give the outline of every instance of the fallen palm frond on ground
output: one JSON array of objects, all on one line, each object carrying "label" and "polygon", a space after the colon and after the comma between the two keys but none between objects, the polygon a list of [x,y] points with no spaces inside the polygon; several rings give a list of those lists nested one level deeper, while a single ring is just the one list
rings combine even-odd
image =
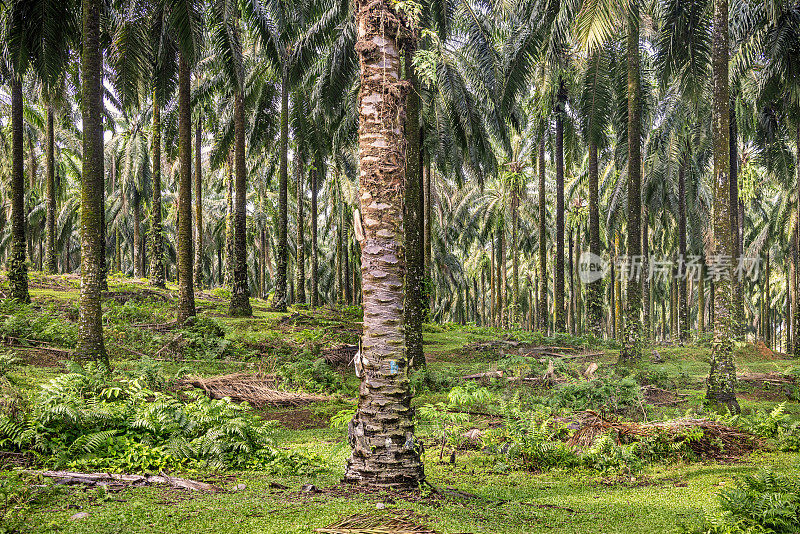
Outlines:
[{"label": "fallen palm frond on ground", "polygon": [[599,436],[606,434],[612,435],[618,443],[625,444],[643,440],[664,431],[676,442],[686,442],[698,457],[706,459],[724,460],[742,456],[759,448],[762,444],[758,437],[750,433],[708,419],[691,419],[687,418],[671,421],[651,423],[617,422],[607,420],[597,412],[585,411],[574,415],[580,427],[568,441],[568,445],[579,450],[588,450]]},{"label": "fallen palm frond on ground", "polygon": [[236,402],[247,402],[252,406],[258,408],[268,406],[299,406],[321,401],[330,400],[330,396],[312,394],[303,392],[277,390],[278,380],[275,375],[255,375],[243,373],[235,373],[207,378],[191,376],[184,379],[183,383],[203,390],[210,398],[219,399],[227,397]]},{"label": "fallen palm frond on ground", "polygon": [[386,514],[379,515],[369,514],[353,515],[327,527],[314,529],[316,532],[328,534],[437,534],[435,531],[420,523],[424,518],[414,511],[408,510],[397,510],[390,515]]},{"label": "fallen palm frond on ground", "polygon": [[775,372],[770,373],[746,373],[737,376],[737,380],[740,382],[752,385],[761,385],[780,386],[793,385],[797,383],[797,378],[792,375],[783,374]]},{"label": "fallen palm frond on ground", "polygon": [[202,482],[169,476],[163,473],[159,475],[136,475],[101,473],[86,473],[63,471],[28,471],[28,473],[54,479],[56,484],[71,485],[106,486],[116,489],[133,486],[138,487],[159,484],[165,484],[176,488],[210,492],[220,492],[221,488]]},{"label": "fallen palm frond on ground", "polygon": [[647,402],[649,404],[660,407],[675,406],[687,402],[689,395],[687,394],[683,394],[649,385],[641,386],[641,391],[642,395]]}]

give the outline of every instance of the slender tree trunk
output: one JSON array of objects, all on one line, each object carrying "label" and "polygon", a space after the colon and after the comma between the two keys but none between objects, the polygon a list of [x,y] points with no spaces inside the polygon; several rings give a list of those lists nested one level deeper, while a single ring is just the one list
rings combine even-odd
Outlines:
[{"label": "slender tree trunk", "polygon": [[224,284],[230,287],[233,287],[233,279],[235,251],[235,218],[234,195],[234,170],[235,162],[233,151],[229,154],[227,168],[226,199],[225,243],[225,261]]},{"label": "slender tree trunk", "polygon": [[424,149],[421,145],[421,155],[423,162],[422,166],[424,199],[424,262],[423,303],[424,309],[422,314],[427,314],[432,308],[432,299],[433,295],[431,287],[432,283],[432,231],[432,179],[430,163],[425,155]]},{"label": "slender tree trunk", "polygon": [[305,264],[304,201],[305,197],[304,190],[304,170],[303,153],[298,145],[296,152],[295,166],[296,184],[297,212],[296,252],[295,259],[295,302],[302,304],[306,304],[305,279]]},{"label": "slender tree trunk", "polygon": [[288,68],[285,64],[282,71],[281,90],[280,133],[279,148],[280,152],[278,198],[278,212],[277,273],[275,291],[273,299],[273,307],[276,311],[285,312],[287,308],[288,231],[288,200],[287,196],[288,186],[287,163],[288,149]]},{"label": "slender tree trunk", "polygon": [[[794,356],[800,356],[800,225],[799,223],[796,233],[795,231],[794,248],[795,278],[794,291],[793,295],[795,304],[793,317],[795,338],[794,351]],[[797,177],[796,184],[797,213],[800,213],[800,165],[796,165],[796,172]],[[797,161],[800,162],[800,121],[797,122],[796,141]]]},{"label": "slender tree trunk", "polygon": [[177,323],[184,323],[188,318],[196,315],[193,280],[192,211],[192,183],[191,176],[192,172],[191,145],[192,144],[190,86],[190,68],[182,53],[179,59],[178,92],[179,134],[179,148],[180,170],[178,189],[179,204],[178,208],[177,243],[177,264],[179,283],[179,299],[177,313]]},{"label": "slender tree trunk", "polygon": [[548,329],[547,278],[547,239],[546,230],[547,216],[545,190],[545,139],[542,133],[539,141],[538,160],[538,164],[539,182],[538,186],[539,214],[539,267],[541,283],[539,287],[539,298],[540,322],[539,327],[545,335]]},{"label": "slender tree trunk", "polygon": [[319,298],[318,279],[319,275],[318,268],[318,181],[321,176],[324,176],[323,160],[318,154],[316,157],[316,164],[311,174],[311,211],[310,215],[311,221],[311,304],[312,308],[318,307],[320,302]]},{"label": "slender tree trunk", "polygon": [[[336,303],[341,304],[345,303],[344,294],[344,287],[345,283],[344,270],[345,261],[343,257],[345,252],[343,240],[344,214],[344,209],[340,198],[338,208],[339,212],[337,220],[336,237],[336,266],[337,284]],[[338,176],[338,166],[335,169],[337,185],[339,183]]]},{"label": "slender tree trunk", "polygon": [[706,311],[705,284],[705,269],[704,264],[701,268],[700,278],[698,284],[698,331],[701,335],[705,332],[706,328],[705,315]]},{"label": "slender tree trunk", "polygon": [[350,249],[350,240],[349,222],[345,227],[344,235],[345,239],[344,246],[344,253],[343,257],[344,263],[344,279],[345,283],[344,288],[344,293],[345,303],[348,305],[354,305],[354,283],[355,273],[351,274]]},{"label": "slender tree trunk", "polygon": [[415,437],[403,327],[404,238],[402,225],[405,154],[403,148],[403,119],[408,83],[400,80],[400,46],[396,37],[408,35],[401,16],[387,0],[356,3],[357,41],[356,50],[360,57],[361,77],[359,104],[360,205],[364,224],[364,239],[362,243],[362,291],[364,315],[361,354],[362,373],[358,408],[348,430],[352,452],[347,464],[344,481],[373,486],[416,489],[425,477]]},{"label": "slender tree trunk", "polygon": [[[685,179],[687,167],[686,154],[682,154],[678,172],[678,226],[679,248],[680,261],[685,265],[687,251],[686,234],[686,202]],[[690,332],[687,287],[687,277],[684,269],[684,276],[680,277],[679,290],[679,311],[680,333],[680,342],[687,342]]]},{"label": "slender tree trunk", "polygon": [[617,341],[618,337],[618,329],[616,297],[616,291],[617,285],[615,263],[616,253],[613,257],[610,268],[610,284],[611,282],[610,291],[610,321],[611,327],[610,336]]},{"label": "slender tree trunk", "polygon": [[422,331],[423,313],[424,254],[424,187],[422,173],[423,162],[421,157],[422,133],[420,126],[420,110],[419,82],[413,67],[412,60],[415,51],[413,45],[408,45],[406,49],[405,67],[407,80],[411,87],[407,100],[405,129],[406,137],[406,160],[404,197],[405,267],[405,300],[404,304],[405,340],[408,359],[412,368],[420,368],[425,366]]},{"label": "slender tree trunk", "polygon": [[[589,147],[589,161],[588,165],[589,191],[589,250],[592,255],[599,257],[601,253],[599,210],[599,195],[598,184],[599,180],[598,165],[598,149],[596,144],[591,143]],[[588,330],[598,338],[602,338],[602,306],[603,284],[602,277],[588,283],[586,299]]]},{"label": "slender tree trunk", "polygon": [[496,327],[498,326],[497,313],[497,298],[496,269],[496,255],[494,235],[492,234],[490,237],[491,254],[490,259],[490,272],[491,306],[491,319],[492,325]]},{"label": "slender tree trunk", "polygon": [[195,240],[194,277],[194,285],[198,290],[202,288],[204,283],[203,262],[204,252],[203,237],[202,172],[202,121],[198,118],[195,128],[195,171],[194,175],[195,211]]},{"label": "slender tree trunk", "polygon": [[234,98],[235,152],[235,207],[234,236],[234,256],[233,280],[229,313],[233,316],[252,316],[248,276],[247,253],[247,226],[246,222],[247,198],[247,173],[245,157],[245,126],[243,102],[241,91],[236,91]]},{"label": "slender tree trunk", "polygon": [[139,192],[134,188],[131,201],[131,205],[133,212],[133,256],[134,278],[140,278],[143,276],[142,271],[142,266],[143,262],[141,228],[142,224],[141,207],[141,200]]},{"label": "slender tree trunk", "polygon": [[50,274],[56,274],[57,270],[56,254],[55,233],[56,200],[55,185],[54,128],[54,113],[52,104],[48,103],[47,108],[46,175],[46,188],[47,202],[46,225],[46,252],[45,269]]},{"label": "slender tree trunk", "polygon": [[[714,176],[713,186],[714,196],[712,219],[713,236],[712,255],[733,259],[735,243],[731,232],[730,201],[729,89],[728,66],[729,59],[728,20],[728,0],[714,0],[712,55],[713,101],[712,116],[713,132]],[[715,284],[714,319],[714,334],[711,363],[706,397],[710,403],[725,405],[733,412],[739,413],[739,406],[735,396],[736,372],[733,356],[733,265],[727,265],[722,276]]]},{"label": "slender tree trunk", "polygon": [[[729,124],[730,184],[730,217],[731,233],[733,241],[733,251],[732,258],[734,266],[738,265],[740,256],[739,209],[738,178],[738,131],[734,106],[731,102],[729,109]],[[732,314],[732,322],[733,334],[736,340],[742,340],[744,336],[744,317],[743,282],[738,275],[739,270],[735,270],[731,281],[733,289]]]},{"label": "slender tree trunk", "polygon": [[[628,106],[628,156],[627,255],[634,262],[641,254],[641,109],[640,64],[639,41],[639,13],[638,2],[634,2],[628,16],[627,61],[628,84],[627,88]],[[641,286],[636,272],[633,268],[627,279],[627,299],[625,309],[625,330],[622,349],[620,355],[620,362],[631,362],[640,360],[642,352],[642,328],[641,317],[642,303]]]},{"label": "slender tree trunk", "polygon": [[504,250],[504,232],[501,224],[497,232],[497,243],[496,272],[496,296],[497,300],[496,305],[497,319],[498,327],[503,327],[505,323],[504,296],[505,287],[503,274],[505,265]]},{"label": "slender tree trunk", "polygon": [[522,321],[519,316],[520,305],[519,296],[519,265],[518,242],[518,220],[519,194],[517,185],[515,182],[512,186],[511,199],[512,233],[511,243],[512,253],[512,284],[511,323],[515,324]]},{"label": "slender tree trunk", "polygon": [[[99,211],[104,191],[104,163],[102,113],[103,109],[102,90],[102,54],[100,46],[100,14],[102,7],[100,0],[82,0],[83,43],[81,57],[81,73],[82,97],[81,101],[83,140],[83,164],[81,186],[81,286],[79,313],[79,333],[76,354],[81,358],[99,360],[109,366],[108,356],[105,349],[101,316],[101,290],[102,220]],[[21,105],[21,88],[17,85],[18,99]],[[25,280],[25,295],[27,295],[27,277]],[[18,110],[20,122],[22,109]],[[21,138],[19,145],[21,153]]]},{"label": "slender tree trunk", "polygon": [[154,90],[153,99],[152,138],[151,142],[152,158],[152,191],[151,214],[151,228],[150,245],[151,249],[150,260],[150,281],[153,286],[163,288],[165,287],[164,245],[163,240],[161,177],[161,133],[160,104],[157,98],[157,91]]},{"label": "slender tree trunk", "polygon": [[642,286],[643,308],[643,343],[647,344],[652,340],[651,295],[651,281],[649,273],[650,266],[649,229],[649,211],[647,206],[643,201],[641,210],[642,216],[641,220],[642,234]]},{"label": "slender tree trunk", "polygon": [[11,84],[12,88],[11,120],[12,124],[12,166],[11,189],[11,250],[8,260],[8,274],[12,298],[26,303],[30,302],[28,286],[28,271],[26,257],[26,230],[24,160],[23,133],[23,105],[22,82],[14,79]]},{"label": "slender tree trunk", "polygon": [[564,190],[564,147],[563,124],[567,96],[565,83],[563,79],[559,81],[558,100],[556,112],[556,142],[555,153],[556,175],[556,254],[554,270],[555,332],[562,332],[566,331],[566,322],[564,302],[565,285],[564,280],[564,234],[565,228],[564,223],[565,219]]},{"label": "slender tree trunk", "polygon": [[567,271],[569,283],[569,300],[567,308],[567,319],[568,331],[575,336],[576,331],[575,324],[575,306],[573,267],[573,237],[574,227],[571,226],[568,233],[567,260]]}]

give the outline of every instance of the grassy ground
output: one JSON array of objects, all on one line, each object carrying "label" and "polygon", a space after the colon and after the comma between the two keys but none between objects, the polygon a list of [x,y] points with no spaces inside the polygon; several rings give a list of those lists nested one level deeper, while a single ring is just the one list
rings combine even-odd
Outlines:
[{"label": "grassy ground", "polygon": [[[229,491],[205,496],[161,487],[130,488],[109,495],[75,488],[33,509],[26,527],[35,532],[116,533],[190,532],[205,533],[307,533],[355,513],[386,513],[396,510],[414,510],[423,515],[430,527],[442,533],[599,532],[679,532],[717,507],[716,493],[742,476],[766,468],[790,474],[800,472],[799,455],[770,450],[752,454],[732,463],[700,462],[650,466],[635,475],[610,476],[582,468],[533,472],[520,469],[497,470],[494,459],[479,450],[459,450],[455,465],[441,461],[435,446],[424,455],[427,480],[438,489],[455,488],[474,495],[423,493],[414,496],[357,492],[337,485],[349,450],[344,429],[329,429],[328,421],[339,411],[353,406],[357,380],[347,368],[333,371],[340,383],[334,400],[299,408],[260,409],[261,416],[282,421],[274,440],[283,448],[302,449],[319,455],[326,469],[314,476],[280,476],[262,472],[186,473],[189,477],[211,480]],[[159,365],[165,375],[185,374],[214,375],[244,371],[275,372],[302,358],[312,358],[322,350],[358,340],[358,309],[291,310],[287,315],[270,312],[265,301],[253,299],[254,318],[236,319],[227,318],[227,295],[224,289],[198,293],[199,314],[217,319],[226,329],[222,360],[206,352],[177,354],[165,347],[176,335],[161,326],[173,319],[174,291],[151,292],[143,282],[111,276],[104,312],[109,351],[116,369],[136,368],[142,354],[164,356]],[[426,325],[424,337],[430,375],[446,382],[453,377],[497,369],[499,358],[525,352],[542,341],[526,333],[511,333],[472,326]],[[690,395],[680,408],[646,408],[648,419],[675,416],[700,407],[710,351],[702,346],[657,347],[665,363],[644,363],[632,371],[642,381]],[[50,314],[62,321],[75,321],[79,282],[74,277],[31,274],[32,316]],[[27,392],[63,372],[61,353],[10,347],[4,350],[24,360],[6,374],[20,391]],[[748,345],[737,349],[739,372],[784,372],[797,367],[798,362]],[[779,392],[750,387],[739,394],[744,411],[770,409],[784,401],[787,413],[800,420],[800,405]],[[598,373],[611,372],[619,352],[606,348],[586,347],[592,358],[570,360],[559,372],[576,375],[592,361],[599,365]],[[447,388],[421,391],[414,400],[416,406],[445,400]],[[431,443],[433,428],[425,423],[418,426],[419,437]],[[476,416],[475,427],[492,426],[492,421]],[[88,512],[88,517],[73,522],[68,519],[77,512]],[[303,484],[313,484],[320,492],[302,492]],[[522,390],[509,390],[505,395],[528,395]],[[376,511],[377,502],[385,504],[385,512]]]}]

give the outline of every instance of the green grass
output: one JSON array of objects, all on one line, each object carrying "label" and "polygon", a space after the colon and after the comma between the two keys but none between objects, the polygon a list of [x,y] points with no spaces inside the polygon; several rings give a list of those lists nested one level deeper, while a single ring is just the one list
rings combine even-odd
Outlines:
[{"label": "green grass", "polygon": [[[539,474],[515,469],[496,473],[494,459],[479,451],[460,452],[455,466],[439,463],[438,449],[431,447],[424,459],[428,482],[439,488],[453,487],[479,495],[480,501],[430,496],[410,501],[399,499],[387,509],[413,509],[428,517],[430,526],[442,533],[598,532],[603,533],[681,532],[683,524],[694,525],[705,513],[717,509],[716,493],[740,477],[766,467],[789,475],[800,470],[798,454],[767,452],[752,455],[732,464],[702,463],[649,466],[634,478],[608,480],[594,471],[558,470]],[[280,447],[307,450],[323,457],[326,469],[313,477],[277,476],[259,472],[218,473],[221,485],[229,489],[243,483],[247,489],[213,495],[191,494],[164,488],[133,488],[111,495],[111,500],[99,501],[96,492],[72,488],[68,494],[33,511],[28,527],[35,532],[106,533],[307,533],[352,514],[374,512],[376,502],[389,502],[386,495],[351,492],[304,494],[299,487],[308,482],[325,489],[338,483],[349,451],[345,431],[328,429],[326,422],[339,411],[353,407],[354,399],[342,393],[335,400],[301,408],[278,408],[259,410],[264,417],[295,421],[278,429],[274,438]],[[198,308],[224,325],[227,338],[248,361],[162,362],[161,371],[169,377],[179,372],[204,375],[273,370],[316,350],[354,342],[360,319],[356,309],[292,310],[285,314],[273,313],[262,299],[253,299],[253,318],[227,318],[228,291],[217,289],[198,294]],[[492,350],[476,350],[473,344],[502,339],[529,341],[531,335],[473,326],[426,325],[424,335],[430,372],[457,376],[497,369],[497,360],[505,353],[525,353],[525,346],[502,345]],[[131,327],[129,322],[160,323],[174,318],[174,304],[161,298],[130,304],[105,302],[106,333],[115,368],[133,370],[140,358],[118,346],[122,345],[152,356],[173,334]],[[691,396],[686,406],[650,410],[649,417],[672,417],[700,408],[710,352],[707,348],[689,345],[684,347],[656,347],[665,363],[643,363],[630,369],[639,376],[667,381]],[[74,305],[79,291],[77,279],[31,273],[33,306],[44,303],[63,309]],[[784,372],[800,367],[798,361],[775,356],[765,357],[747,345],[737,351],[739,372]],[[12,370],[8,377],[19,390],[30,393],[39,385],[63,372],[61,368],[26,364]],[[588,347],[603,353],[592,359],[599,365],[598,375],[614,376],[618,351],[600,347]],[[769,410],[784,399],[752,398],[745,387],[740,402],[744,410]],[[138,291],[146,284],[114,275],[108,279],[111,292]],[[421,392],[414,400],[414,406],[445,401],[447,390]],[[350,370],[340,370],[345,379],[345,390],[355,395],[358,382]],[[563,365],[566,373],[582,373],[590,361],[568,361]],[[800,402],[786,402],[786,412],[800,420]],[[423,423],[416,431],[431,444],[431,428]],[[68,521],[78,511],[90,513],[87,519]],[[275,491],[269,483],[288,485],[289,491]],[[203,478],[214,473],[187,473],[189,477]],[[283,321],[294,314],[301,314],[295,322]],[[162,295],[176,295],[172,285]],[[475,419],[476,427],[487,422]]]}]

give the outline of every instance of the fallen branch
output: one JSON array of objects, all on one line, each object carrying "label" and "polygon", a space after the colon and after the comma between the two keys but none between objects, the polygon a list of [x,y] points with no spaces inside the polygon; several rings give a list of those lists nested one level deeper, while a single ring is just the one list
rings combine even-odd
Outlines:
[{"label": "fallen branch", "polygon": [[68,485],[79,484],[93,486],[119,485],[128,486],[147,486],[157,484],[166,484],[172,487],[196,491],[217,492],[222,491],[220,487],[197,481],[169,476],[162,472],[158,475],[137,475],[102,473],[86,473],[63,471],[25,471],[29,473],[55,479],[55,483]]},{"label": "fallen branch", "polygon": [[500,370],[495,371],[480,373],[470,375],[462,376],[462,379],[467,380],[474,380],[486,378],[502,378],[504,373]]}]

